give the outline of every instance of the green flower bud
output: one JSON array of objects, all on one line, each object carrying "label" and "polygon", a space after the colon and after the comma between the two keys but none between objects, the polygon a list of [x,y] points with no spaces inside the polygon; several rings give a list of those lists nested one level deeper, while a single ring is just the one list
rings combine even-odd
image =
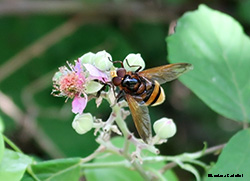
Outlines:
[{"label": "green flower bud", "polygon": [[112,59],[111,55],[104,50],[104,51],[97,52],[94,58],[94,64],[98,69],[102,71],[106,71],[110,70],[113,65],[112,60]]},{"label": "green flower bud", "polygon": [[162,118],[156,121],[153,126],[155,132],[158,137],[162,139],[166,139],[171,137],[175,135],[176,131],[176,126],[172,119],[170,119],[163,117],[165,118]]},{"label": "green flower bud", "polygon": [[88,63],[89,64],[93,64],[94,59],[96,55],[94,53],[90,52],[83,55],[83,56],[79,58],[80,63],[83,64],[87,64]]},{"label": "green flower bud", "polygon": [[74,119],[72,123],[72,126],[78,134],[84,134],[86,133],[93,128],[93,118],[91,114],[89,113],[85,113],[81,114],[77,114]]},{"label": "green flower bud", "polygon": [[141,65],[141,67],[140,71],[144,69],[145,67],[145,63],[140,54],[139,53],[137,54],[130,54],[125,58],[123,62],[124,68],[128,71],[136,71]]},{"label": "green flower bud", "polygon": [[85,87],[86,89],[85,88],[85,93],[90,94],[92,94],[98,92],[103,86],[103,85],[95,81],[90,81],[86,83]]}]

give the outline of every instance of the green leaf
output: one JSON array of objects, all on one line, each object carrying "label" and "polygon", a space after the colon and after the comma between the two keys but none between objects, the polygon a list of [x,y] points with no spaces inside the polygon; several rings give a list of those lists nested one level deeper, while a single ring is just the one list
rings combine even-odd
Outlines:
[{"label": "green leaf", "polygon": [[[67,159],[60,159],[48,161],[40,162],[36,164],[31,166],[31,169],[34,175],[39,179],[45,181],[45,180],[52,181],[59,181],[57,180],[64,181],[69,181],[67,180],[74,181],[78,181],[81,175],[80,172],[80,163],[81,159],[79,158],[71,158]],[[34,180],[31,176],[26,173],[25,177],[21,180],[26,181]]]},{"label": "green leaf", "polygon": [[201,180],[200,177],[199,173],[195,167],[194,167],[190,164],[185,164],[180,161],[179,161],[177,162],[176,162],[181,168],[191,173],[195,176],[196,180],[199,181]]},{"label": "green leaf", "polygon": [[[243,174],[243,178],[239,178],[238,180],[250,180],[249,167],[250,169],[250,155],[249,157],[250,149],[250,129],[246,129],[239,132],[234,136],[232,137],[223,150],[220,156],[219,157],[217,162],[213,167],[208,173],[211,174],[215,175],[219,174],[224,176],[225,175],[229,174],[230,175]],[[206,181],[213,180],[213,178],[207,177],[207,175],[206,174],[205,179]],[[234,180],[238,179],[234,177],[232,178],[226,178],[226,180]]]},{"label": "green leaf", "polygon": [[3,133],[5,128],[4,122],[1,116],[0,117],[0,132]]},{"label": "green leaf", "polygon": [[164,173],[164,178],[165,178],[170,181],[178,181],[179,180],[175,173],[171,170],[169,170]]},{"label": "green leaf", "polygon": [[250,65],[250,43],[249,38],[244,33],[240,24],[228,15],[222,13],[209,8],[204,5],[200,5],[197,11],[187,13],[177,22],[176,33],[167,38],[169,56],[169,60],[173,63],[182,62],[187,62],[193,64],[194,70],[184,75],[179,79],[188,87],[201,99],[216,112],[228,118],[240,121],[246,121],[250,122],[250,103],[249,99],[250,85],[250,73],[249,69]]},{"label": "green leaf", "polygon": [[4,141],[2,133],[0,133],[0,163],[2,159],[3,158],[5,145],[4,146]]},{"label": "green leaf", "polygon": [[13,181],[18,181],[22,178],[25,171],[29,164],[31,164],[32,160],[29,156],[7,149],[4,150],[4,155],[0,165],[0,180]]}]

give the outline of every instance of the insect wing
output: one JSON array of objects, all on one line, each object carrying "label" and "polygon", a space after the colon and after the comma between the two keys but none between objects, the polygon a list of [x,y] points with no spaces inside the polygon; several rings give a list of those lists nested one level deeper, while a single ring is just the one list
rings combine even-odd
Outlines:
[{"label": "insect wing", "polygon": [[140,136],[143,140],[144,142],[148,143],[148,140],[152,137],[151,124],[148,109],[146,106],[139,105],[138,103],[131,95],[127,94],[125,95],[128,103],[130,111],[131,111],[132,117],[134,121],[136,128]]},{"label": "insect wing", "polygon": [[138,75],[144,77],[148,78],[152,80],[155,80],[161,84],[168,82],[177,78],[182,74],[192,69],[193,68],[191,64],[185,63],[178,63],[174,64],[170,64],[157,67],[149,69],[143,70],[145,71],[138,72]]}]

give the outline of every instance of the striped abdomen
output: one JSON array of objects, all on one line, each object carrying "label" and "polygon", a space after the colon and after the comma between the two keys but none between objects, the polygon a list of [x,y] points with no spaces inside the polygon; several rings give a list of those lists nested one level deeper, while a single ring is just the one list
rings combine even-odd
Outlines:
[{"label": "striped abdomen", "polygon": [[165,94],[163,89],[157,81],[152,81],[151,85],[151,89],[150,87],[149,90],[146,91],[146,97],[143,99],[144,105],[149,106],[149,105],[154,106],[161,104],[165,99]]},{"label": "striped abdomen", "polygon": [[132,95],[137,102],[143,105],[147,106],[152,105],[150,106],[155,106],[160,104],[165,100],[165,96],[164,91],[160,85],[157,81],[149,80],[146,78],[140,76],[134,75],[130,76],[128,76],[123,79],[122,86],[121,88],[128,94]]}]

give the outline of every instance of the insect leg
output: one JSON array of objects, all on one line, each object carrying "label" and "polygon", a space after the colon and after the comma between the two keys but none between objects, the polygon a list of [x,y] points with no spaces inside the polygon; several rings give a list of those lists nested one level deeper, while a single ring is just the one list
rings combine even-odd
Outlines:
[{"label": "insect leg", "polygon": [[118,95],[116,97],[116,102],[117,102],[121,101],[124,97],[124,91],[120,90],[122,91],[119,91]]}]

